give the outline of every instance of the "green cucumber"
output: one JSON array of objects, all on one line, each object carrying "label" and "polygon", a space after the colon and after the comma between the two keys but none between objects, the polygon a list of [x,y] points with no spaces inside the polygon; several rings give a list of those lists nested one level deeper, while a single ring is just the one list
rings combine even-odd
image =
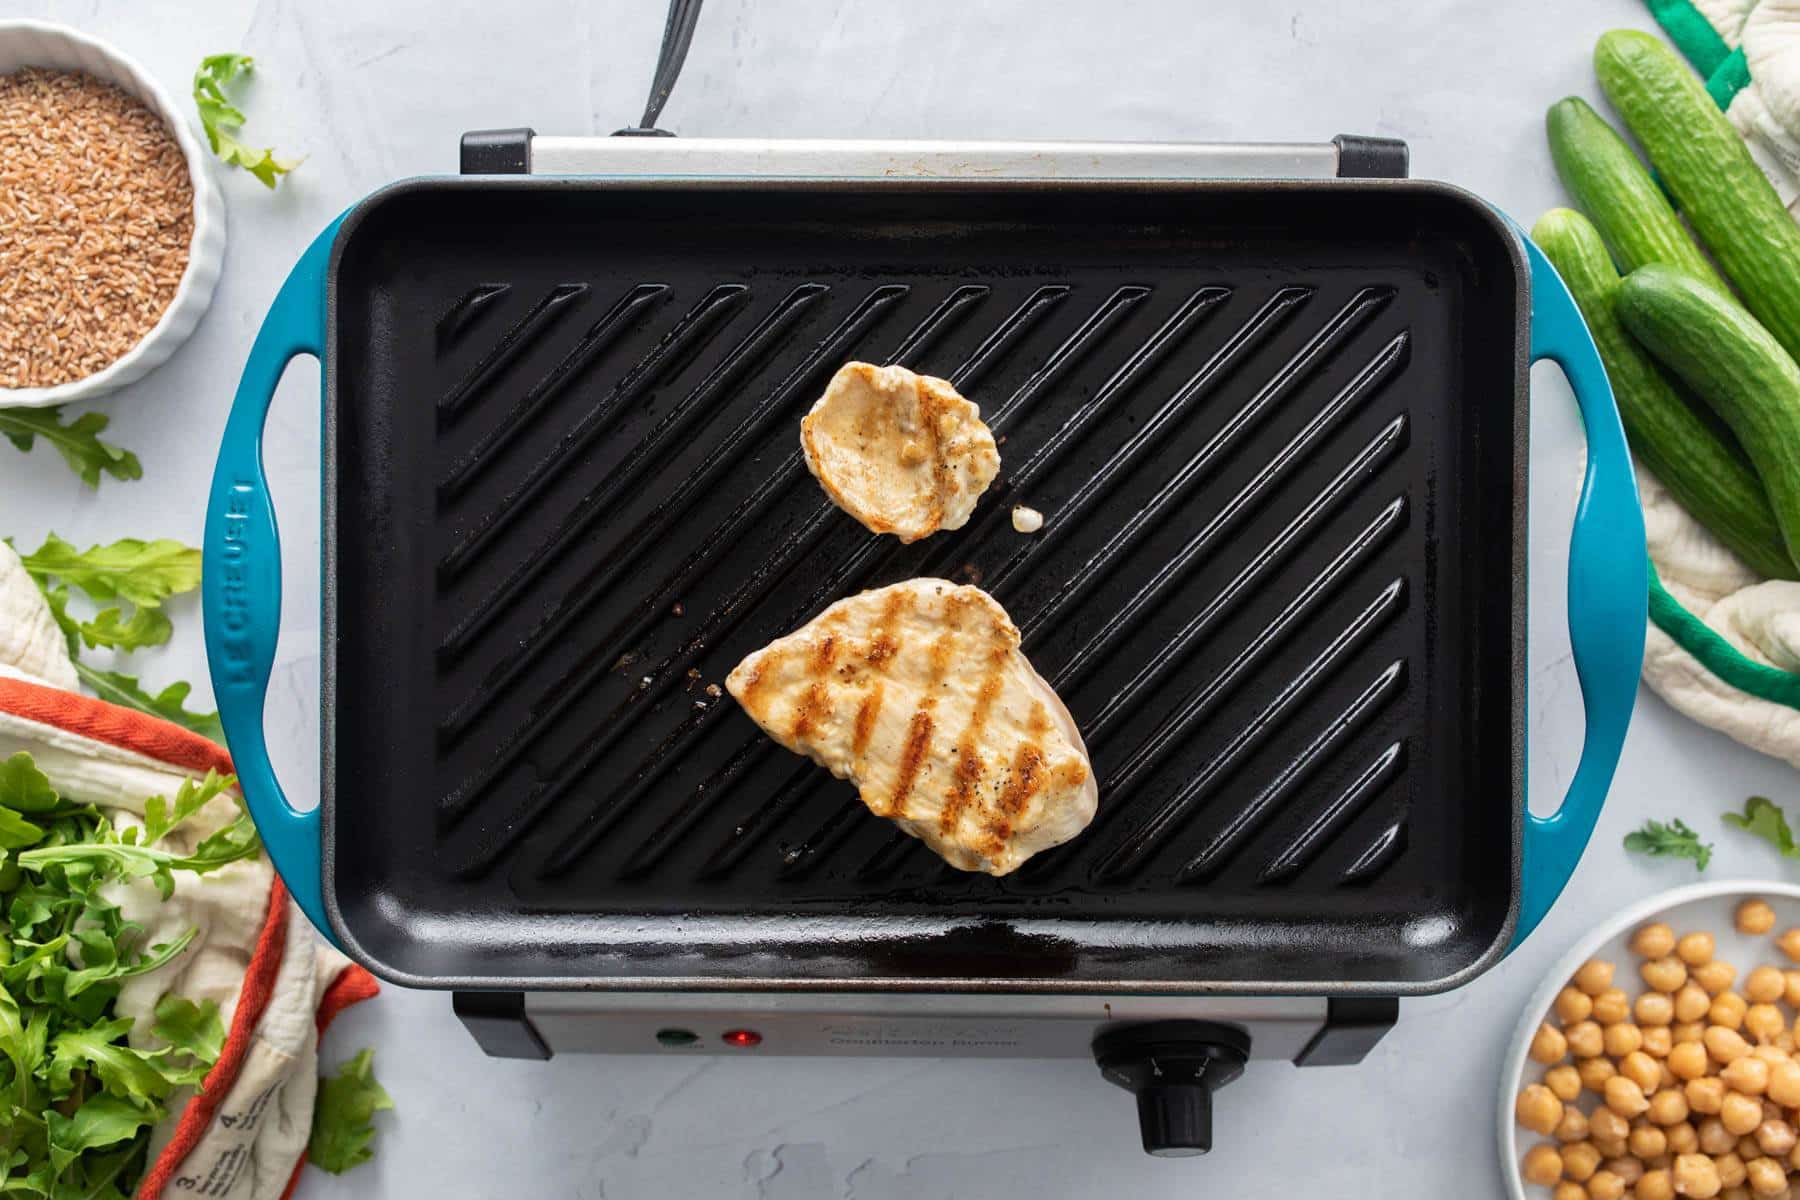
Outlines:
[{"label": "green cucumber", "polygon": [[1640,31],[1616,30],[1602,36],[1594,53],[1601,88],[1622,116],[1698,236],[1742,296],[1746,305],[1791,356],[1800,357],[1800,228],[1698,78],[1656,38]]},{"label": "green cucumber", "polygon": [[1545,119],[1551,154],[1561,179],[1579,207],[1593,223],[1614,261],[1625,271],[1656,261],[1676,266],[1727,289],[1676,214],[1664,193],[1620,135],[1584,100],[1570,96],[1550,107]]},{"label": "green cucumber", "polygon": [[1594,225],[1572,209],[1553,209],[1541,217],[1530,233],[1566,283],[1590,329],[1611,382],[1632,452],[1669,491],[1676,501],[1757,572],[1767,578],[1800,579],[1800,572],[1784,549],[1784,540],[1763,485],[1729,432],[1723,437],[1700,415],[1671,378],[1636,343],[1615,314],[1612,304],[1621,280]]},{"label": "green cucumber", "polygon": [[1790,557],[1800,560],[1800,366],[1753,317],[1713,288],[1676,269],[1654,263],[1630,273],[1616,289],[1614,310],[1626,329],[1659,360],[1679,376],[1725,420],[1742,444],[1764,485]]}]

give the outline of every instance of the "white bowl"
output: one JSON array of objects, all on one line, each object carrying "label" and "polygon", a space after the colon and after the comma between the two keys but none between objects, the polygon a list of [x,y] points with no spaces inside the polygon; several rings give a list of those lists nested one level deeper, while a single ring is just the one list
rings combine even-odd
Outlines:
[{"label": "white bowl", "polygon": [[48,406],[97,397],[136,380],[167,359],[194,330],[211,301],[221,270],[225,238],[225,216],[222,198],[210,175],[207,151],[185,118],[185,111],[131,58],[74,29],[36,20],[0,19],[0,75],[31,66],[65,70],[79,70],[116,85],[158,113],[177,140],[186,161],[194,197],[194,225],[188,262],[174,297],[154,327],[124,355],[94,374],[48,388],[0,388],[0,408]]},{"label": "white bowl", "polygon": [[[1501,1073],[1498,1120],[1502,1173],[1512,1200],[1548,1200],[1551,1189],[1525,1185],[1520,1172],[1521,1146],[1514,1114],[1516,1097],[1524,1085],[1529,1043],[1539,1024],[1549,1016],[1555,996],[1584,961],[1602,956],[1630,972],[1629,981],[1617,984],[1629,992],[1643,987],[1635,972],[1636,957],[1626,944],[1637,927],[1656,920],[1666,921],[1678,934],[1704,930],[1716,936],[1715,956],[1737,967],[1740,981],[1752,967],[1766,963],[1787,967],[1791,965],[1774,945],[1773,938],[1788,928],[1800,926],[1800,885],[1784,882],[1732,880],[1697,884],[1658,894],[1626,909],[1597,926],[1552,967],[1527,1004],[1513,1036]],[[1738,902],[1753,895],[1767,900],[1777,912],[1776,925],[1768,935],[1745,935],[1735,930],[1734,913]]]}]

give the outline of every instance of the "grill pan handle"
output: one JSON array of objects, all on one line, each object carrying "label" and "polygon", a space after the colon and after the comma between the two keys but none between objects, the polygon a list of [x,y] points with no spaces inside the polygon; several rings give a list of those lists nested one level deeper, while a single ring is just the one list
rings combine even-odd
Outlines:
[{"label": "grill pan handle", "polygon": [[1530,264],[1531,311],[1530,360],[1551,359],[1562,368],[1578,403],[1587,440],[1587,468],[1570,538],[1567,608],[1570,642],[1586,715],[1584,743],[1578,767],[1558,810],[1547,818],[1524,813],[1521,897],[1514,948],[1533,931],[1565,886],[1589,840],[1616,768],[1637,692],[1647,615],[1647,558],[1644,524],[1623,429],[1611,387],[1593,341],[1567,288],[1540,250],[1515,227]]},{"label": "grill pan handle", "polygon": [[277,525],[262,462],[262,435],[271,400],[288,363],[303,353],[324,361],[326,268],[341,216],[315,239],[288,276],[258,332],[230,411],[211,487],[203,540],[202,608],[209,668],[221,719],[245,800],[273,863],[294,899],[319,931],[335,943],[322,898],[320,817],[317,809],[301,812],[289,804],[269,760],[263,725],[265,695],[275,657],[281,602],[281,567]]}]

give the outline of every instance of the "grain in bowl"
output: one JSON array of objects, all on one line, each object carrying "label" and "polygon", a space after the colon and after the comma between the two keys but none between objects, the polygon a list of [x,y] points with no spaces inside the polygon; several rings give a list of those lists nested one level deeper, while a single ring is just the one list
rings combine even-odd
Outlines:
[{"label": "grain in bowl", "polygon": [[174,298],[188,264],[194,228],[194,190],[181,145],[161,117],[141,100],[85,72],[29,67],[0,76],[0,388],[43,388],[76,381],[104,369],[132,349],[155,327]]}]

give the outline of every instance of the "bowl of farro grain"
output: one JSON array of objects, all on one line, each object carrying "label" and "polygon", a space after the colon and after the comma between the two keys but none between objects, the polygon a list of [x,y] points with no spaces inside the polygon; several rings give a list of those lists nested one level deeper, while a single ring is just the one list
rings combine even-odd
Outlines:
[{"label": "bowl of farro grain", "polygon": [[225,235],[223,204],[199,139],[167,93],[134,60],[73,29],[32,20],[0,20],[0,407],[43,407],[97,396],[132,382],[168,358],[193,330],[209,304],[220,273]]}]

